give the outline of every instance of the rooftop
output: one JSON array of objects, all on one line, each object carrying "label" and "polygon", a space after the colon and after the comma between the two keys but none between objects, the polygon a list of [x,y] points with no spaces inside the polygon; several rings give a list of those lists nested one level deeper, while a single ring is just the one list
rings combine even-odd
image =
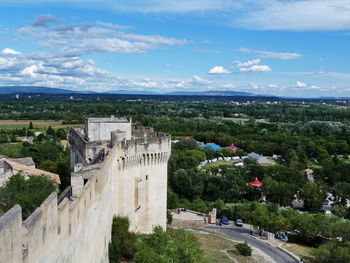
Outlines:
[{"label": "rooftop", "polygon": [[20,163],[18,163],[10,159],[9,159],[4,158],[0,160],[3,162],[5,162],[14,170],[24,172],[25,174],[39,176],[45,176],[56,182],[58,184],[60,184],[61,183],[59,175],[39,169],[24,165]]},{"label": "rooftop", "polygon": [[129,119],[125,118],[116,118],[113,116],[109,118],[87,118],[87,121],[91,123],[129,123],[130,121]]},{"label": "rooftop", "polygon": [[257,160],[258,164],[271,164],[271,161],[270,161],[265,157],[254,152],[252,152],[248,154],[248,157],[252,158]]}]

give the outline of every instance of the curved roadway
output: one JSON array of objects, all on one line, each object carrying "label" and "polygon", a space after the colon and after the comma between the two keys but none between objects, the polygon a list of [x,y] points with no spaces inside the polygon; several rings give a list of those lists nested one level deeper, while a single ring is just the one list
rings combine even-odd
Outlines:
[{"label": "curved roadway", "polygon": [[272,258],[275,262],[280,263],[294,263],[299,262],[286,253],[281,251],[277,248],[270,245],[254,238],[249,235],[250,229],[243,227],[238,227],[231,223],[230,225],[226,226],[225,225],[221,226],[206,226],[205,229],[209,231],[216,232],[227,235],[227,236],[231,237],[236,240],[246,242],[252,246],[257,248]]}]

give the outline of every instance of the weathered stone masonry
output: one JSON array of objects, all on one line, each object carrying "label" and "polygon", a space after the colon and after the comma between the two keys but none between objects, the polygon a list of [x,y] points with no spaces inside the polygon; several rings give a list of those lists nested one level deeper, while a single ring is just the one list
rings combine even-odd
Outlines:
[{"label": "weathered stone masonry", "polygon": [[[128,216],[131,222],[131,230],[142,233],[150,233],[156,224],[166,228],[166,200],[167,178],[167,163],[170,156],[171,146],[171,139],[169,135],[155,132],[149,128],[131,129],[131,120],[110,118],[106,119],[88,119],[84,130],[70,128],[69,139],[72,150],[71,157],[74,158],[71,163],[75,170],[71,176],[73,194],[69,199],[65,198],[57,205],[57,193],[52,193],[34,213],[22,223],[21,208],[17,205],[0,218],[0,263],[14,263],[21,262],[30,263],[43,262],[47,263],[80,262],[108,262],[108,245],[111,233],[111,224],[114,215]],[[106,138],[108,133],[110,137]]]}]

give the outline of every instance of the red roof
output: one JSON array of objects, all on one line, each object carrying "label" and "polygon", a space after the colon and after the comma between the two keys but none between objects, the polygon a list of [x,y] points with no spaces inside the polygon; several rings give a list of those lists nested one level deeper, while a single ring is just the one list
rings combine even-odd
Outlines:
[{"label": "red roof", "polygon": [[256,178],[255,179],[255,180],[249,183],[250,185],[254,186],[259,187],[263,185],[263,183]]},{"label": "red roof", "polygon": [[183,138],[186,140],[190,140],[191,139],[190,136],[187,136]]}]

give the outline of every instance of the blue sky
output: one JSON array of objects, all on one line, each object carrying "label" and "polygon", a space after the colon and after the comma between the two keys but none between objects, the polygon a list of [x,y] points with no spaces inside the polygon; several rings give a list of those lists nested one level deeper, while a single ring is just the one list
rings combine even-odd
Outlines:
[{"label": "blue sky", "polygon": [[346,0],[189,0],[119,0],[15,0],[0,0],[0,85],[33,85],[82,90],[103,91],[121,89],[166,92],[178,90],[221,90],[244,91],[261,94],[307,97],[330,96],[350,96],[350,1]]}]

